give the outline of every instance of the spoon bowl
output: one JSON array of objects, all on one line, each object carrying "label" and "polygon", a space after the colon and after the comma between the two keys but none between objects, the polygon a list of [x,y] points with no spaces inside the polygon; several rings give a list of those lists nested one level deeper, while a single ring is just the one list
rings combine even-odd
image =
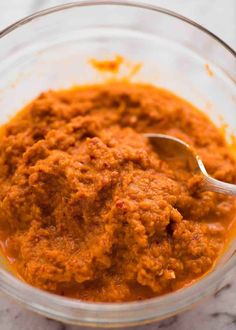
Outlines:
[{"label": "spoon bowl", "polygon": [[200,157],[189,144],[178,138],[171,136],[163,134],[149,133],[145,133],[144,136],[149,139],[152,144],[159,149],[163,150],[168,153],[171,149],[172,154],[175,153],[179,158],[183,159],[188,162],[189,166],[193,174],[200,174],[202,179],[201,184],[201,191],[210,191],[229,195],[236,196],[236,185],[220,181],[210,176],[207,171]]}]

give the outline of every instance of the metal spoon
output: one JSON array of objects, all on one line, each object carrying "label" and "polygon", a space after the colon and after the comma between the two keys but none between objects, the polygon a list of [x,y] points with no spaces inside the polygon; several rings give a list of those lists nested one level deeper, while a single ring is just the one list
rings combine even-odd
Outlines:
[{"label": "metal spoon", "polygon": [[163,150],[172,150],[177,155],[182,158],[184,157],[191,165],[192,171],[194,174],[199,173],[202,177],[202,181],[201,190],[205,191],[209,191],[236,196],[236,185],[228,183],[215,179],[208,174],[204,165],[201,159],[188,144],[181,140],[177,138],[168,135],[151,133],[147,133],[143,135],[150,140],[153,145],[159,147]]}]

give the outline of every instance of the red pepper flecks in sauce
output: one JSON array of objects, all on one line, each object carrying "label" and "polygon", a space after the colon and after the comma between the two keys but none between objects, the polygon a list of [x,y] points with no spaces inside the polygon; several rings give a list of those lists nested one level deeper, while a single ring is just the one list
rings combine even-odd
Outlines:
[{"label": "red pepper flecks in sauce", "polygon": [[16,272],[27,282],[37,287],[59,294],[86,300],[114,302],[144,299],[170,292],[192,283],[211,269],[215,261],[225,248],[234,219],[235,211],[235,198],[210,192],[199,192],[195,183],[199,179],[191,176],[188,166],[175,155],[171,157],[155,150],[143,136],[143,132],[157,132],[175,136],[191,144],[201,156],[210,174],[223,181],[235,182],[236,164],[222,135],[206,116],[185,101],[166,91],[149,86],[121,82],[66,90],[44,92],[3,128],[0,144],[0,232],[5,255],[9,258]]}]

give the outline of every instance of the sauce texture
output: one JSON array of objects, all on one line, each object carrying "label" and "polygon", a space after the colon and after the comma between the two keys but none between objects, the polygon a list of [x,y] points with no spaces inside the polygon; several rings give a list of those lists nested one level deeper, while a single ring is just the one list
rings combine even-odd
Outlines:
[{"label": "sauce texture", "polygon": [[0,141],[0,235],[3,252],[8,258],[16,273],[29,284],[57,294],[89,301],[116,302],[140,300],[164,294],[191,284],[210,270],[227,245],[235,215],[235,198],[210,192],[200,192],[196,183],[198,178],[189,173],[189,165],[174,154],[165,154],[155,149],[142,134],[146,132],[161,133],[176,136],[193,146],[202,158],[210,175],[218,179],[232,183],[236,183],[236,163],[221,133],[206,116],[188,103],[167,91],[146,85],[116,82],[108,84],[80,87],[67,90],[45,92],[33,101],[2,129]]}]

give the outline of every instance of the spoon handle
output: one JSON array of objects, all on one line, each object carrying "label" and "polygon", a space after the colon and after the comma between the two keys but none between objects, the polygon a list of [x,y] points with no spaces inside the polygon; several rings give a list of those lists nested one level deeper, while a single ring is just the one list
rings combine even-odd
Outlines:
[{"label": "spoon handle", "polygon": [[208,175],[204,175],[204,190],[213,191],[211,192],[216,192],[229,195],[236,196],[236,185],[220,181],[216,179],[215,179]]}]

